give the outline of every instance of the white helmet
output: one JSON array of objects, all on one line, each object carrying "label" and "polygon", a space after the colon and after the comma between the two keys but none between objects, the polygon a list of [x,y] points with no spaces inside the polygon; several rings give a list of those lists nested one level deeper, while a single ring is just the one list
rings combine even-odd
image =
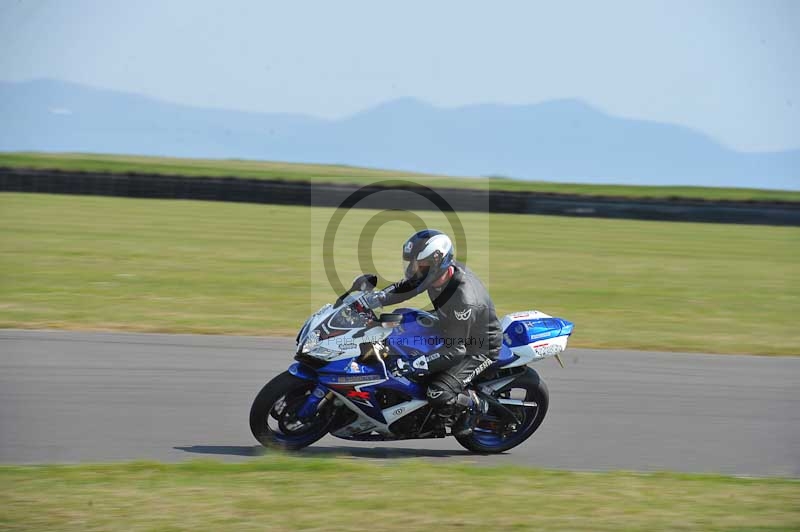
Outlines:
[{"label": "white helmet", "polygon": [[404,243],[402,256],[404,264],[404,278],[408,280],[417,281],[421,284],[420,289],[427,288],[430,284],[443,275],[452,264],[454,259],[453,246],[451,239],[445,234],[437,230],[425,229],[414,234]]}]

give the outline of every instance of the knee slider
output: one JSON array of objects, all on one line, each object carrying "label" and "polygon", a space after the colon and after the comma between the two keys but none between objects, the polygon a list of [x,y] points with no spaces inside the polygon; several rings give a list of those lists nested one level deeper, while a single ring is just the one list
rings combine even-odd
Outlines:
[{"label": "knee slider", "polygon": [[432,383],[428,388],[426,395],[432,405],[438,408],[454,404],[457,400],[457,395],[446,386],[442,386],[437,383]]}]

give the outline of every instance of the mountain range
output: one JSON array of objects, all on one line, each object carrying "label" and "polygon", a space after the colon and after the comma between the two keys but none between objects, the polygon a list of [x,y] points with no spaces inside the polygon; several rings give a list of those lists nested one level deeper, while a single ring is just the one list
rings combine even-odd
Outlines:
[{"label": "mountain range", "polygon": [[704,134],[683,126],[611,116],[578,100],[556,100],[530,105],[485,104],[441,109],[414,99],[394,100],[341,119],[329,120],[288,113],[262,113],[200,108],[165,102],[144,96],[52,80],[39,80],[24,82],[0,82],[0,151],[90,152],[212,158],[231,158],[340,164],[454,175],[498,175],[527,179],[562,182],[716,186],[800,189],[800,150],[762,153],[744,153],[730,150]]}]

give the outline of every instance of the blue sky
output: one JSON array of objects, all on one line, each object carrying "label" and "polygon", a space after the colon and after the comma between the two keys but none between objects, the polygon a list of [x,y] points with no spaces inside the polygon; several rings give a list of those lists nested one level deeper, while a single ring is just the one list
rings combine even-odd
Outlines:
[{"label": "blue sky", "polygon": [[0,2],[0,79],[7,81],[53,78],[139,93],[178,103],[240,110],[296,112],[325,117],[341,117],[394,98],[413,97],[444,107],[489,102],[521,104],[560,98],[578,98],[615,115],[682,124],[703,131],[728,147],[743,151],[764,151],[800,148],[800,1],[544,2],[261,2],[185,0],[159,1],[8,1]]}]

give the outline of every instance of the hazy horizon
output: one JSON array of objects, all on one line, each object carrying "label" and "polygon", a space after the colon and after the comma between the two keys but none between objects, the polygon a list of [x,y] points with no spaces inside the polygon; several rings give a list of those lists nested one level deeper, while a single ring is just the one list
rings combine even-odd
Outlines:
[{"label": "hazy horizon", "polygon": [[[299,112],[286,112],[250,111],[227,107],[204,106],[199,104],[183,103],[132,91],[111,89],[54,78],[41,77],[9,82],[0,78],[0,83],[21,83],[52,82],[68,84],[100,91],[108,91],[122,93],[132,96],[145,98],[154,102],[170,104],[198,110],[220,111],[269,115],[282,114],[329,122],[334,122],[350,119],[364,113],[389,105],[402,102],[413,102],[437,110],[458,110],[482,107],[515,108],[528,107],[561,102],[573,102],[609,117],[620,118],[628,118],[637,122],[671,125],[685,128],[707,137],[712,142],[731,151],[742,153],[773,153],[800,150],[800,147],[775,150],[740,150],[727,146],[712,136],[703,131],[676,122],[652,120],[625,116],[606,111],[595,105],[580,98],[565,97],[518,104],[490,101],[463,104],[441,105],[413,96],[401,96],[378,102],[370,106],[357,109],[345,115],[333,117]],[[55,114],[71,114],[70,109],[52,108],[48,112]]]},{"label": "hazy horizon", "polygon": [[134,93],[92,88],[78,84],[53,80],[28,82],[0,82],[0,150],[154,155],[199,158],[228,158],[326,164],[337,164],[447,175],[501,175],[519,179],[558,182],[648,185],[687,185],[752,187],[795,190],[800,188],[800,150],[755,153],[730,150],[703,133],[683,125],[628,119],[607,114],[577,99],[552,100],[534,105],[489,104],[443,108],[415,99],[396,99],[337,120],[319,119],[304,115],[230,111],[171,103]]}]

